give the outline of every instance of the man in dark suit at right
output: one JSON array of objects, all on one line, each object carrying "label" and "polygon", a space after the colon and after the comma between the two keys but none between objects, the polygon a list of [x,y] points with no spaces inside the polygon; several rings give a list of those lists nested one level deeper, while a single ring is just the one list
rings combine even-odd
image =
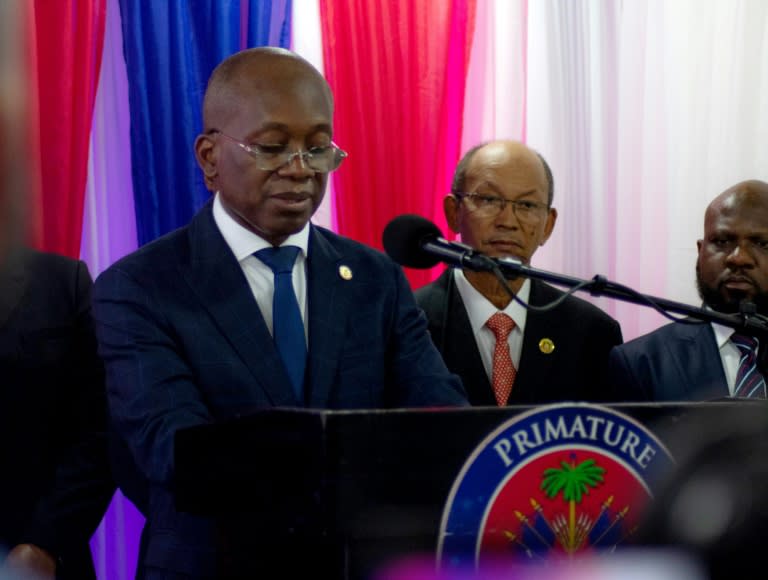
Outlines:
[{"label": "man in dark suit at right", "polygon": [[[461,377],[472,405],[534,404],[570,400],[598,400],[606,398],[604,375],[610,348],[622,341],[619,324],[598,308],[574,296],[568,296],[556,307],[546,311],[529,310],[512,299],[493,273],[449,268],[439,279],[416,292],[417,301],[427,314],[431,336],[450,370]],[[543,157],[523,144],[515,141],[495,141],[470,149],[459,163],[455,172],[451,194],[444,199],[444,210],[450,228],[460,234],[463,242],[492,257],[514,257],[528,265],[537,248],[547,241],[555,225],[557,212],[552,206],[554,187],[552,174]],[[509,281],[509,286],[521,301],[537,308],[563,298],[563,292],[541,281],[518,278]]]},{"label": "man in dark suit at right", "polygon": [[[614,349],[611,354],[609,366],[610,380],[618,392],[613,398],[620,400],[679,401],[716,399],[730,397],[765,398],[765,382],[756,364],[757,341],[734,332],[731,327],[688,320],[672,323]],[[768,183],[750,179],[730,187],[711,202],[705,213],[703,239],[697,241],[698,255],[696,266],[697,286],[705,307],[721,313],[739,313],[743,299],[756,304],[758,314],[768,315]]]}]

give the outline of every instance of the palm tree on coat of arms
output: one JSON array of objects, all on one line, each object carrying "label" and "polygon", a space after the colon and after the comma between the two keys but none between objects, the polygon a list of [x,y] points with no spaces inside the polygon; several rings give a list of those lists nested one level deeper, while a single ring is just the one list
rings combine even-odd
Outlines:
[{"label": "palm tree on coat of arms", "polygon": [[583,496],[589,494],[589,489],[595,487],[604,481],[603,476],[605,469],[597,465],[594,459],[588,459],[578,464],[575,463],[575,455],[571,462],[561,461],[561,468],[549,468],[544,471],[542,479],[541,488],[550,499],[554,499],[558,493],[562,493],[562,497],[569,504],[569,511],[567,537],[564,547],[568,553],[576,552],[584,538],[583,534],[577,539],[576,504],[581,502]]}]

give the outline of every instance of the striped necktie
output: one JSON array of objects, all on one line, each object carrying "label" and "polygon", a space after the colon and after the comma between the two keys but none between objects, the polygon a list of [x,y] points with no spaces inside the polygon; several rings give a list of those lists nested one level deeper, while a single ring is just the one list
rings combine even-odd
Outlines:
[{"label": "striped necktie", "polygon": [[738,347],[742,355],[739,364],[736,377],[733,397],[742,398],[766,399],[766,384],[765,379],[757,366],[757,355],[758,341],[753,337],[734,333],[731,337],[731,341]]}]

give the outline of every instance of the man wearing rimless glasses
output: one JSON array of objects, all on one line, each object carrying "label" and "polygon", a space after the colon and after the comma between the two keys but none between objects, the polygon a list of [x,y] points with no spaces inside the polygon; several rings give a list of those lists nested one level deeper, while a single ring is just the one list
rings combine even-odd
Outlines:
[{"label": "man wearing rimless glasses", "polygon": [[[226,577],[210,520],[176,511],[174,500],[174,433],[181,428],[220,421],[263,407],[295,407],[342,409],[467,405],[459,379],[450,373],[428,337],[427,324],[399,267],[383,254],[309,223],[324,194],[328,173],[337,169],[348,155],[332,142],[333,100],[328,84],[311,64],[283,49],[257,48],[237,53],[218,66],[210,78],[203,105],[203,130],[195,143],[196,158],[214,198],[185,227],[141,248],[103,273],[96,281],[94,307],[100,351],[106,363],[110,411],[118,435],[127,445],[143,478],[150,481],[148,521],[144,537],[143,578]],[[286,521],[284,530],[299,531],[289,536],[253,532],[256,548],[250,556],[260,577],[324,577],[323,563],[334,556],[320,540],[300,539],[301,522]]]},{"label": "man wearing rimless glasses", "polygon": [[[598,308],[574,296],[563,297],[563,292],[541,281],[522,278],[510,280],[509,285],[517,298],[535,309],[530,309],[512,298],[493,273],[449,268],[433,283],[416,291],[417,301],[427,314],[432,338],[450,369],[461,377],[471,404],[486,406],[541,403],[572,400],[607,400],[605,380],[608,357],[611,347],[623,341],[618,323]],[[513,141],[494,141],[469,150],[456,167],[451,193],[444,200],[444,209],[448,224],[454,232],[459,233],[463,242],[491,257],[512,257],[529,264],[536,250],[550,238],[558,213],[553,207],[554,183],[551,171],[542,156],[521,143]],[[562,299],[562,303],[546,311],[534,310]]]}]

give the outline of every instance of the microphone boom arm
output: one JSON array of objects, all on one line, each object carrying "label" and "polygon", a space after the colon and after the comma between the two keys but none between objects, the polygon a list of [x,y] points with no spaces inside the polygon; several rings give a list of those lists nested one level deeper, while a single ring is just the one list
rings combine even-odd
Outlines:
[{"label": "microphone boom arm", "polygon": [[464,268],[475,271],[493,271],[496,265],[495,261],[481,253],[476,252],[471,246],[457,242],[449,242],[441,237],[437,237],[434,241],[430,240],[423,241],[421,245],[422,249],[432,255],[440,257],[441,261],[445,262],[457,267]]},{"label": "microphone boom arm", "polygon": [[542,280],[570,288],[578,287],[578,290],[589,291],[592,296],[605,296],[631,303],[647,306],[651,305],[665,311],[680,314],[709,322],[713,322],[755,335],[768,338],[768,319],[749,311],[745,307],[740,314],[726,314],[636,292],[622,285],[610,281],[603,276],[597,275],[590,281],[533,268],[513,258],[505,257],[492,260],[506,278],[515,278],[521,276]]}]

